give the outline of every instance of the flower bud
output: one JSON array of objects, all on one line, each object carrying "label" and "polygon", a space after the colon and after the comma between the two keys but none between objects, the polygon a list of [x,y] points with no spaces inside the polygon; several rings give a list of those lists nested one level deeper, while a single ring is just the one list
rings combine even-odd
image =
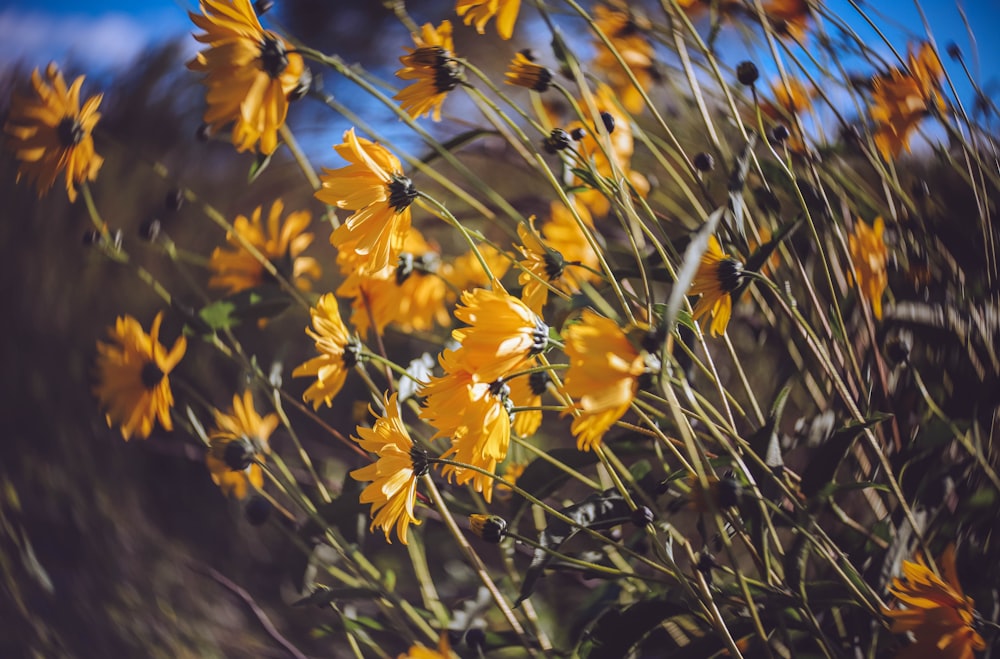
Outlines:
[{"label": "flower bud", "polygon": [[470,528],[475,535],[487,542],[494,544],[498,544],[505,536],[507,532],[507,521],[501,517],[495,515],[475,514],[469,515]]},{"label": "flower bud", "polygon": [[704,152],[700,152],[694,156],[693,163],[696,170],[703,172],[708,172],[713,170],[715,166],[715,162],[713,157],[711,154]]},{"label": "flower bud", "polygon": [[756,65],[750,61],[744,61],[739,63],[736,70],[738,81],[742,84],[748,86],[752,85],[759,79],[759,71]]}]

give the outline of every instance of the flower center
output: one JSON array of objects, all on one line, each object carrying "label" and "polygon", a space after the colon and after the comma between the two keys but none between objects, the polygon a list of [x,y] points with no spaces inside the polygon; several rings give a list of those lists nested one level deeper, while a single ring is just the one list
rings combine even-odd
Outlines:
[{"label": "flower center", "polygon": [[445,93],[455,88],[461,81],[463,72],[463,68],[457,61],[453,59],[448,51],[439,47],[435,47],[434,58],[432,66],[434,73],[434,85],[437,93]]},{"label": "flower center", "polygon": [[548,345],[549,335],[549,328],[544,322],[536,319],[536,324],[532,332],[532,346],[528,355],[536,355],[542,353]]},{"label": "flower center", "polygon": [[545,266],[545,271],[546,275],[550,281],[554,281],[560,278],[564,272],[565,264],[565,260],[557,250],[546,251],[543,258]]},{"label": "flower center", "polygon": [[266,73],[273,79],[278,78],[285,70],[289,63],[284,44],[278,39],[269,35],[265,35],[261,44],[260,58],[262,70]]},{"label": "flower center", "polygon": [[733,258],[726,258],[719,261],[717,273],[719,283],[722,290],[727,293],[731,293],[735,291],[742,285],[743,279],[743,263]]},{"label": "flower center", "polygon": [[389,188],[390,195],[389,200],[389,205],[394,208],[397,214],[405,210],[414,200],[417,196],[417,191],[411,180],[405,176],[397,175],[393,175]]},{"label": "flower center", "polygon": [[154,389],[164,378],[165,374],[154,361],[149,361],[144,364],[140,373],[140,379],[144,387],[148,390]]},{"label": "flower center", "polygon": [[413,473],[414,477],[419,477],[424,475],[427,471],[429,467],[429,463],[427,454],[425,450],[415,445],[411,447],[410,456],[413,467]]},{"label": "flower center", "polygon": [[399,255],[398,265],[395,272],[395,278],[397,285],[401,286],[409,277],[414,272],[414,256],[410,253],[405,252]]},{"label": "flower center", "polygon": [[541,396],[547,389],[547,385],[551,378],[550,377],[548,371],[537,371],[531,373],[529,376],[529,387],[532,393],[537,396]]},{"label": "flower center", "polygon": [[72,147],[80,143],[83,139],[85,135],[83,128],[77,119],[70,117],[66,117],[61,120],[56,129],[57,136],[62,146],[67,148]]},{"label": "flower center", "polygon": [[354,367],[361,360],[361,345],[355,336],[344,346],[344,351],[342,355],[342,360],[345,367],[349,369]]}]

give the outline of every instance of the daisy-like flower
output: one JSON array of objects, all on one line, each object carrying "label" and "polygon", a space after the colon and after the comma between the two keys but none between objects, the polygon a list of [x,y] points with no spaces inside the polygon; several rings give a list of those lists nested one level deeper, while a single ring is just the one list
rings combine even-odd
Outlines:
[{"label": "daisy-like flower", "polygon": [[764,12],[778,35],[783,38],[790,38],[800,43],[804,41],[809,27],[808,23],[810,16],[808,0],[771,0],[763,4]]},{"label": "daisy-like flower", "polygon": [[457,0],[456,9],[458,16],[463,17],[466,25],[474,24],[478,33],[483,35],[486,23],[493,17],[497,16],[496,28],[499,35],[502,39],[507,40],[511,38],[520,8],[521,0]]},{"label": "daisy-like flower", "polygon": [[352,127],[344,133],[344,142],[334,147],[338,154],[351,164],[335,170],[325,169],[321,177],[322,187],[314,194],[320,201],[340,208],[355,211],[331,234],[331,243],[340,250],[352,252],[357,259],[358,272],[375,273],[395,264],[411,224],[410,206],[418,194],[411,181],[403,175],[400,161],[383,146],[356,136]]},{"label": "daisy-like flower", "polygon": [[397,77],[413,82],[394,96],[404,110],[414,119],[433,113],[433,121],[441,121],[441,107],[448,92],[455,88],[463,79],[463,68],[453,55],[452,25],[449,20],[444,20],[437,29],[429,23],[422,26],[421,33],[412,35],[416,47],[400,58],[404,68],[396,72]]},{"label": "daisy-like flower", "polygon": [[[642,89],[647,91],[655,78],[654,48],[645,32],[650,26],[648,20],[637,17],[623,0],[611,0],[610,6],[600,5],[595,6],[594,22],[605,35],[631,71]],[[642,95],[629,78],[613,51],[606,46],[603,40],[595,38],[597,53],[593,65],[605,74],[609,83],[626,109],[633,114],[641,111],[644,105]]]},{"label": "daisy-like flower", "polygon": [[547,90],[553,78],[553,72],[548,68],[535,63],[530,50],[526,49],[517,53],[505,73],[505,84],[523,87],[539,92],[543,92]]},{"label": "daisy-like flower", "polygon": [[[505,468],[503,474],[503,478],[511,484],[517,485],[517,480],[521,477],[528,465],[526,462],[509,462]],[[509,500],[513,494],[513,490],[504,483],[498,483],[496,489],[498,497],[502,500]]]},{"label": "daisy-like flower", "polygon": [[571,426],[572,433],[577,437],[579,450],[587,451],[600,442],[605,432],[626,413],[638,390],[640,376],[646,371],[643,356],[636,350],[620,327],[612,320],[598,315],[589,309],[584,309],[580,322],[571,325],[564,331],[565,351],[570,363],[564,384],[566,393],[578,401],[575,406],[578,413]]},{"label": "daisy-like flower", "polygon": [[272,413],[262,417],[255,409],[252,394],[248,389],[242,396],[234,395],[231,413],[227,414],[218,410],[214,411],[215,425],[209,434],[210,448],[206,456],[206,464],[213,480],[226,496],[242,499],[246,497],[251,486],[255,489],[263,488],[263,474],[260,466],[253,461],[253,457],[270,453],[269,438],[278,425],[278,416]]},{"label": "daisy-like flower", "polygon": [[718,241],[714,236],[710,236],[707,250],[703,255],[689,291],[689,295],[701,295],[693,311],[692,318],[697,321],[710,313],[712,317],[710,332],[712,336],[724,334],[732,313],[733,293],[739,289],[743,281],[743,262],[724,253]]},{"label": "daisy-like flower", "polygon": [[100,382],[93,390],[106,414],[107,426],[118,425],[126,442],[134,435],[144,439],[150,435],[156,420],[168,431],[172,430],[170,410],[174,402],[168,376],[186,352],[186,338],[180,335],[169,351],[159,343],[159,332],[163,316],[161,311],[154,319],[149,335],[145,333],[140,323],[132,316],[118,317],[115,326],[109,329],[110,343],[98,342],[97,373]]},{"label": "daisy-like flower", "polygon": [[377,528],[383,529],[387,541],[391,543],[390,532],[395,525],[396,536],[405,546],[409,524],[421,524],[414,514],[417,480],[426,472],[428,465],[426,456],[420,448],[415,446],[402,420],[396,393],[384,398],[385,417],[378,417],[373,408],[369,408],[376,419],[372,428],[357,427],[358,437],[351,437],[364,449],[377,456],[376,461],[365,467],[350,472],[350,476],[358,481],[372,481],[360,494],[360,503],[372,505],[370,530]]},{"label": "daisy-like flower", "polygon": [[[460,292],[488,285],[490,280],[475,252],[471,250],[454,259],[451,264],[443,264],[440,274],[450,285],[456,291]],[[493,276],[498,280],[503,278],[511,265],[511,260],[506,254],[491,246],[486,244],[478,246],[479,252]],[[457,300],[457,295],[449,292],[449,301]]]},{"label": "daisy-like flower", "polygon": [[871,227],[860,219],[856,224],[854,232],[848,236],[849,247],[853,264],[853,275],[861,292],[871,303],[874,315],[878,319],[882,319],[882,298],[888,283],[887,267],[888,259],[888,249],[883,240],[884,220],[878,216]]},{"label": "daisy-like flower", "polygon": [[[541,397],[547,389],[550,378],[546,371],[537,371],[524,376],[510,378],[507,382],[510,389],[509,397],[514,407],[521,408],[532,408],[541,406]],[[540,426],[542,421],[542,413],[540,409],[517,410],[513,416],[513,428],[515,433],[522,437],[532,436]]]},{"label": "daisy-like flower", "polygon": [[901,609],[883,608],[883,613],[892,619],[891,632],[896,633],[912,633],[916,642],[905,647],[896,655],[896,659],[915,659],[927,657],[944,657],[956,659],[974,659],[974,652],[986,649],[985,639],[974,629],[975,612],[973,599],[964,595],[955,570],[955,545],[948,545],[939,561],[944,577],[944,581],[928,568],[922,556],[918,553],[916,561],[903,561],[903,579],[894,578],[890,593],[908,608]]},{"label": "daisy-like flower", "polygon": [[[518,280],[522,287],[522,299],[529,308],[540,314],[549,294],[549,285],[568,294],[580,291],[581,282],[598,280],[599,276],[595,272],[600,266],[598,257],[568,208],[560,202],[553,202],[551,206],[551,218],[542,230],[542,238],[531,223],[517,227],[521,243],[518,249],[524,258],[519,263],[523,269]],[[592,227],[592,217],[584,204],[575,204],[578,213],[585,224]]]},{"label": "daisy-like flower", "polygon": [[799,115],[811,107],[815,90],[806,88],[801,81],[795,78],[789,78],[787,88],[782,80],[776,80],[771,86],[773,101],[765,100],[760,105],[761,114],[774,122],[778,122],[788,127],[790,134],[788,141],[788,147],[795,152],[803,152],[805,148],[804,140],[798,122],[794,120],[794,116]]},{"label": "daisy-like flower", "polygon": [[502,290],[479,289],[463,292],[459,306],[455,310],[455,318],[471,326],[453,330],[451,337],[462,345],[455,353],[456,362],[461,364],[462,369],[471,373],[480,381],[491,382],[506,376],[527,364],[531,357],[541,353],[548,344],[548,327],[536,314],[517,298]]},{"label": "daisy-like flower", "polygon": [[257,207],[249,219],[242,215],[237,216],[233,223],[233,230],[225,236],[232,249],[215,248],[211,255],[209,265],[213,273],[208,286],[225,289],[231,294],[262,285],[268,280],[268,274],[261,263],[243,247],[243,241],[250,244],[272,263],[280,274],[304,291],[311,290],[311,280],[318,279],[322,272],[315,258],[301,255],[313,241],[315,235],[305,231],[311,223],[311,213],[307,210],[292,212],[282,222],[281,217],[284,210],[283,202],[279,199],[272,204],[265,227],[261,219],[263,207]]},{"label": "daisy-like flower", "polygon": [[85,77],[79,76],[68,89],[62,74],[53,62],[47,66],[44,81],[36,68],[32,74],[32,92],[28,95],[14,94],[4,130],[8,137],[8,147],[20,162],[16,180],[23,176],[35,185],[39,198],[50,190],[58,176],[65,170],[66,188],[69,201],[75,201],[77,194],[76,186],[80,183],[95,180],[103,160],[95,151],[91,134],[101,115],[97,111],[103,95],[91,96],[80,108],[80,92]]},{"label": "daisy-like flower", "polygon": [[896,68],[884,75],[875,76],[872,82],[872,101],[871,116],[876,125],[874,139],[880,154],[886,159],[895,158],[905,147],[909,152],[909,137],[922,119],[931,113],[932,109],[942,112],[947,108],[940,90],[943,68],[932,46],[925,42],[915,56],[911,51],[908,57],[908,73]]},{"label": "daisy-like flower", "polygon": [[304,392],[303,399],[313,404],[314,409],[318,409],[322,402],[331,407],[333,399],[342,388],[346,379],[347,372],[356,365],[360,357],[360,344],[351,337],[341,318],[337,298],[330,292],[320,298],[316,306],[310,310],[314,331],[307,328],[306,333],[315,340],[315,347],[320,354],[297,367],[292,373],[293,377],[315,377],[316,381]]},{"label": "daisy-like flower", "polygon": [[220,130],[233,122],[232,143],[240,152],[258,147],[263,154],[271,154],[277,148],[277,132],[286,120],[289,99],[301,91],[300,84],[305,68],[302,56],[291,51],[291,46],[280,36],[262,27],[249,0],[200,0],[201,15],[189,13],[190,19],[205,33],[194,35],[197,41],[209,45],[187,64],[189,69],[205,74],[204,82],[208,89],[206,98],[208,106],[203,119],[213,130]]}]

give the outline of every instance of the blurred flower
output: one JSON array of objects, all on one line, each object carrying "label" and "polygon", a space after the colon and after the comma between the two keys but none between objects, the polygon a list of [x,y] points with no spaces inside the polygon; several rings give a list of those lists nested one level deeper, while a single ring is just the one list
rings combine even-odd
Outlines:
[{"label": "blurred flower", "polygon": [[422,450],[414,446],[402,420],[396,394],[384,397],[385,417],[379,417],[372,408],[376,420],[372,428],[356,427],[358,437],[352,437],[364,449],[378,456],[375,462],[367,466],[350,472],[350,476],[358,481],[372,481],[360,494],[360,503],[372,504],[371,513],[372,521],[370,529],[380,528],[384,531],[386,539],[390,543],[390,530],[395,524],[397,537],[405,546],[409,524],[421,524],[414,515],[417,479],[426,472],[427,462]]},{"label": "blurred flower", "polygon": [[[600,278],[596,272],[600,267],[599,259],[568,207],[560,202],[552,202],[550,219],[542,230],[541,238],[532,223],[517,226],[521,244],[518,248],[524,258],[519,264],[525,269],[519,275],[518,280],[522,287],[522,299],[529,308],[540,314],[548,297],[549,288],[544,282],[565,293],[572,294],[580,291],[582,281],[593,282]],[[592,218],[586,206],[574,202],[576,210],[584,224],[592,226]]]},{"label": "blurred flower", "polygon": [[548,344],[548,326],[522,302],[505,291],[478,288],[462,293],[460,304],[455,310],[455,318],[471,326],[453,330],[452,337],[462,345],[454,354],[462,369],[473,374],[478,381],[491,382],[506,376],[524,366],[531,357],[542,352]]},{"label": "blurred flower", "polygon": [[877,319],[882,319],[882,298],[888,283],[887,267],[888,259],[888,249],[883,240],[884,220],[877,216],[872,227],[859,219],[852,234],[848,235],[849,247],[853,264],[853,275],[861,292],[871,303],[874,314]]},{"label": "blurred flower", "polygon": [[732,293],[739,289],[743,278],[743,263],[724,253],[718,241],[714,236],[710,236],[707,250],[702,257],[689,291],[689,295],[701,295],[693,311],[692,318],[697,321],[711,312],[712,319],[710,331],[712,336],[724,334],[732,312]]},{"label": "blurred flower", "polygon": [[[509,462],[506,466],[503,472],[503,478],[512,484],[517,486],[517,482],[529,464],[525,462]],[[509,500],[513,494],[513,490],[504,483],[497,483],[496,488],[497,497],[503,500]]]},{"label": "blurred flower", "polygon": [[565,381],[565,392],[578,401],[575,406],[579,414],[573,421],[571,429],[577,440],[579,449],[585,451],[598,444],[606,431],[626,413],[638,389],[639,376],[646,370],[643,358],[614,321],[598,315],[589,309],[584,309],[580,322],[570,325],[564,332],[565,352],[570,362]]},{"label": "blurred flower", "polygon": [[146,334],[138,321],[130,316],[118,317],[114,328],[109,329],[110,343],[97,342],[97,374],[100,382],[93,390],[106,414],[108,426],[119,424],[123,438],[127,441],[134,435],[144,439],[151,434],[154,423],[157,419],[165,430],[172,430],[170,410],[174,402],[168,376],[186,352],[186,338],[180,335],[169,352],[158,340],[163,313],[159,312],[153,321],[150,334]]},{"label": "blurred flower", "polygon": [[493,16],[497,16],[496,28],[499,35],[502,39],[507,40],[511,38],[522,0],[457,0],[456,7],[456,12],[460,17],[464,17],[464,22],[467,26],[475,22],[475,28],[479,34],[483,34],[485,25]]},{"label": "blurred flower", "polygon": [[895,655],[897,659],[913,659],[933,657],[944,657],[958,659],[974,659],[974,652],[986,649],[985,639],[974,629],[975,612],[972,598],[965,597],[958,579],[955,564],[955,549],[953,544],[947,547],[939,561],[945,580],[934,574],[927,566],[921,554],[917,554],[916,561],[903,561],[904,580],[895,578],[889,592],[908,608],[902,609],[883,608],[883,614],[892,618],[892,633],[912,633],[916,642],[905,647]]},{"label": "blurred flower", "polygon": [[[441,275],[459,294],[464,291],[488,285],[490,281],[474,251],[470,251],[452,260],[451,266],[444,264],[441,271]],[[499,280],[504,276],[510,267],[511,263],[509,256],[488,244],[478,245],[479,252],[493,276]],[[458,299],[456,294],[450,293],[450,300]]]},{"label": "blurred flower", "polygon": [[517,53],[505,73],[505,80],[506,84],[524,87],[539,92],[547,91],[553,77],[552,71],[546,67],[536,64],[528,54],[529,51],[522,50]]},{"label": "blurred flower", "polygon": [[214,273],[208,286],[225,289],[230,293],[235,293],[264,284],[269,276],[260,262],[243,247],[244,242],[249,243],[274,265],[277,271],[301,290],[310,290],[312,279],[316,279],[322,274],[316,258],[301,256],[313,241],[314,235],[305,231],[311,222],[311,213],[305,210],[290,213],[282,223],[281,216],[284,209],[282,200],[278,199],[271,206],[266,228],[261,222],[262,207],[258,206],[253,212],[249,220],[243,215],[237,216],[233,223],[233,231],[226,234],[227,242],[234,248],[229,251],[217,246],[211,254],[209,266]]},{"label": "blurred flower", "polygon": [[[530,374],[511,378],[506,381],[510,389],[510,399],[514,407],[539,407],[541,403],[541,396],[547,389],[549,378],[547,371],[538,371]],[[519,410],[513,414],[513,429],[520,437],[526,437],[534,434],[540,426],[542,421],[542,411],[537,409]]]},{"label": "blurred flower", "polygon": [[323,403],[331,407],[333,399],[342,388],[348,371],[355,366],[360,357],[360,344],[351,337],[341,318],[337,298],[330,292],[320,298],[315,307],[310,310],[314,331],[307,328],[306,333],[315,340],[315,346],[320,355],[298,366],[292,373],[293,377],[316,377],[316,381],[304,392],[303,399],[313,404],[315,410]]},{"label": "blurred flower", "polygon": [[422,26],[421,33],[412,35],[416,49],[407,48],[408,54],[399,58],[404,68],[396,72],[396,76],[404,80],[415,81],[395,95],[394,99],[399,101],[401,106],[412,118],[416,119],[433,112],[433,121],[441,121],[441,107],[448,92],[455,88],[462,80],[463,68],[453,55],[452,27],[450,21],[444,20],[436,30],[430,23]]},{"label": "blurred flower", "polygon": [[[655,78],[654,48],[646,34],[650,26],[648,20],[635,15],[624,0],[608,0],[608,5],[599,4],[595,8],[594,21],[597,27],[608,39],[643,90],[648,90]],[[613,51],[599,38],[595,38],[597,53],[593,63],[596,68],[605,73],[609,83],[616,93],[622,105],[631,113],[638,113],[645,107],[642,95],[630,79]]]},{"label": "blurred flower", "polygon": [[195,35],[196,40],[209,46],[188,63],[188,68],[205,74],[204,82],[208,89],[206,98],[208,106],[203,119],[216,132],[233,122],[232,143],[240,152],[252,149],[259,143],[261,153],[270,154],[277,148],[277,133],[287,116],[289,98],[299,86],[305,67],[301,55],[290,51],[291,47],[282,37],[261,27],[250,0],[200,0],[202,16],[189,12],[190,19],[205,33]]},{"label": "blurred flower", "polygon": [[776,34],[780,37],[787,37],[801,43],[805,40],[810,13],[808,0],[771,0],[763,5],[764,12],[774,28]]},{"label": "blurred flower", "polygon": [[780,78],[771,84],[771,91],[774,101],[764,100],[760,105],[761,114],[772,121],[786,127],[789,131],[788,148],[794,152],[801,153],[805,151],[805,145],[802,132],[799,128],[799,122],[795,120],[795,116],[807,111],[812,105],[812,98],[815,94],[815,90],[806,88],[801,81],[795,78],[788,78],[788,86]]},{"label": "blurred flower", "polygon": [[470,514],[469,519],[470,531],[479,538],[487,542],[495,544],[499,544],[507,534],[508,528],[508,524],[505,519],[497,515],[479,514]]},{"label": "blurred flower", "polygon": [[409,178],[404,176],[399,160],[385,148],[378,144],[356,136],[352,127],[344,133],[344,142],[334,147],[338,154],[351,164],[334,170],[324,168],[321,178],[322,188],[315,193],[316,199],[339,208],[355,211],[331,234],[331,243],[340,250],[347,251],[357,258],[355,265],[359,272],[375,273],[395,264],[411,223],[410,205],[418,194]]},{"label": "blurred flower", "polygon": [[80,91],[84,80],[84,76],[77,77],[69,88],[57,66],[51,62],[46,69],[47,82],[42,80],[37,68],[31,73],[33,93],[29,95],[13,94],[4,131],[8,136],[8,147],[20,162],[16,180],[24,176],[34,185],[40,197],[50,190],[59,174],[65,170],[67,195],[70,201],[76,201],[76,184],[95,180],[103,161],[95,152],[91,134],[101,115],[97,111],[103,95],[92,96],[80,108]]},{"label": "blurred flower", "polygon": [[396,659],[452,659],[458,655],[451,651],[447,632],[442,632],[437,650],[426,647],[420,644],[415,644],[409,648],[407,653],[399,655]]},{"label": "blurred flower", "polygon": [[911,51],[908,57],[908,72],[893,68],[888,74],[874,76],[872,82],[872,101],[871,116],[876,125],[875,136],[876,146],[884,159],[897,157],[904,147],[909,151],[909,137],[923,118],[931,113],[932,108],[942,113],[947,107],[939,89],[944,72],[940,62],[932,46],[925,42],[915,56]]},{"label": "blurred flower", "polygon": [[231,415],[214,410],[215,426],[209,434],[210,448],[206,456],[206,464],[213,480],[220,488],[225,495],[240,499],[246,498],[250,484],[256,489],[263,487],[263,474],[259,465],[252,461],[245,469],[234,469],[227,463],[226,454],[231,444],[235,442],[248,442],[252,453],[259,456],[270,452],[268,440],[278,424],[278,416],[272,413],[262,417],[255,410],[252,394],[248,389],[242,396],[234,395]]},{"label": "blurred flower", "polygon": [[[752,235],[748,235],[748,248],[751,255],[762,246],[768,244],[772,238],[772,231],[767,227],[762,225],[758,229],[760,239],[759,243]],[[758,271],[761,275],[768,276],[780,266],[781,261],[780,252],[776,249],[759,268]]]}]

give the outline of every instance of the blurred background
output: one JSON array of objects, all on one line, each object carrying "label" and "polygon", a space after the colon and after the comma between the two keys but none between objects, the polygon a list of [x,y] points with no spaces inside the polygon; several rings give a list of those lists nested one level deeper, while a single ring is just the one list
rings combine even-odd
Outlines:
[{"label": "blurred background", "polygon": [[[90,392],[95,343],[119,314],[134,314],[147,328],[160,303],[125,269],[105,259],[80,239],[91,226],[83,204],[69,205],[59,185],[41,201],[30,187],[15,184],[15,162],[5,150],[0,158],[0,296],[7,320],[0,346],[4,431],[0,446],[0,657],[41,656],[283,657],[298,651],[313,656],[341,656],[322,634],[322,611],[289,607],[301,569],[293,547],[275,527],[251,528],[237,503],[225,499],[210,479],[197,445],[176,433],[128,443],[107,427]],[[197,51],[185,5],[167,0],[87,2],[45,0],[0,5],[0,119],[5,118],[10,94],[36,68],[57,60],[69,78],[86,73],[85,94],[105,93],[96,144],[106,162],[93,191],[108,224],[121,230],[129,252],[157,276],[172,271],[168,260],[137,238],[141,224],[155,217],[178,244],[202,246],[206,254],[223,240],[220,232],[191,207],[168,213],[163,200],[175,185],[189,185],[230,218],[281,195],[287,207],[321,209],[283,149],[252,188],[245,181],[254,156],[235,153],[230,144],[195,140],[204,105],[203,88],[183,64]],[[279,0],[267,19],[309,45],[358,62],[382,76],[391,76],[409,36],[382,3]],[[969,69],[989,95],[998,91],[1000,3],[990,0],[963,5],[981,41],[972,42],[953,3],[929,1],[923,5],[940,49],[953,40],[968,54]],[[292,108],[289,122],[314,164],[335,166],[331,149],[350,122],[309,99]],[[456,51],[501,71],[518,48],[547,44],[543,29],[524,20],[510,43],[457,28]],[[326,74],[322,87],[396,140],[409,132],[384,108],[373,106],[344,83]],[[923,31],[916,5],[893,2],[887,33],[899,48]],[[219,385],[215,403],[224,406],[242,374],[201,368],[192,379]],[[454,2],[423,0],[406,4],[418,23],[451,16]],[[308,314],[293,311],[276,320],[282,336],[300,336]],[[295,365],[312,347],[302,340],[288,349],[270,346],[266,353]],[[749,46],[736,37],[719,45],[731,63],[743,58]],[[971,88],[955,65],[946,61],[963,102],[973,102]],[[331,413],[341,431],[351,430],[349,402]],[[211,353],[209,347],[192,342],[188,356]],[[248,346],[262,345],[264,336],[249,329]],[[180,327],[167,326],[162,342],[171,344]],[[450,99],[445,110],[461,118],[462,108]],[[165,178],[153,173],[157,161],[171,173]],[[849,17],[848,2],[829,2]]]}]

